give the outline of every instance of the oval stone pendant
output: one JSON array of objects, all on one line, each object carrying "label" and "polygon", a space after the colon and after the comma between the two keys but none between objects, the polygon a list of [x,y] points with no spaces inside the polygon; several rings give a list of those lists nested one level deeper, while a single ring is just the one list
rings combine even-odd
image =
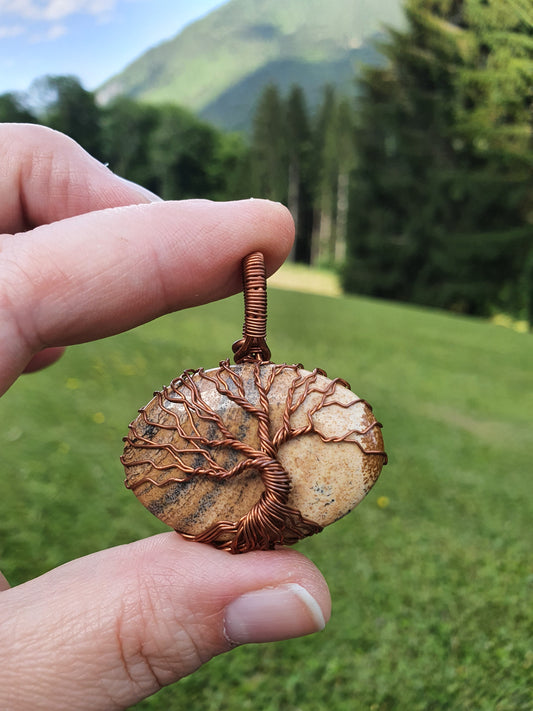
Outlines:
[{"label": "oval stone pendant", "polygon": [[255,253],[244,259],[245,323],[243,339],[234,344],[236,366],[224,361],[214,370],[186,370],[139,410],[139,415],[130,425],[122,460],[126,474],[125,483],[149,511],[186,537],[237,553],[289,544],[315,533],[352,510],[370,490],[386,461],[380,425],[367,402],[353,394],[344,380],[330,380],[322,370],[307,371],[300,365],[272,364],[266,341],[266,282],[262,255]]}]

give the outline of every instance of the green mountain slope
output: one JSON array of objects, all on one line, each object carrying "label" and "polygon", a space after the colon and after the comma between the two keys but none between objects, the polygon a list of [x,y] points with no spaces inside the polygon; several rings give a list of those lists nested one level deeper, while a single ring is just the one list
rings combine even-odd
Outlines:
[{"label": "green mountain slope", "polygon": [[150,102],[170,102],[182,105],[223,127],[240,128],[248,123],[250,108],[266,83],[273,81],[283,88],[297,82],[305,87],[312,101],[318,96],[320,88],[327,82],[349,89],[357,61],[376,61],[377,55],[372,46],[373,39],[385,23],[398,27],[402,22],[401,0],[264,0],[232,0],[205,17],[192,24],[175,37],[151,49],[102,86],[98,93],[103,104],[118,95],[126,95]]}]

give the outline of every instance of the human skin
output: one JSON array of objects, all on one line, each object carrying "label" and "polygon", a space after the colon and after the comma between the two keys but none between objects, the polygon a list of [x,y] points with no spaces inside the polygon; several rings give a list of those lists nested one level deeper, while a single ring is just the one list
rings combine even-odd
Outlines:
[{"label": "human skin", "polygon": [[[0,130],[0,393],[4,393],[20,375],[54,363],[68,345],[108,336],[126,330],[166,313],[225,297],[240,289],[240,262],[245,255],[258,249],[264,253],[268,273],[272,273],[288,254],[293,238],[293,222],[284,206],[261,200],[220,203],[201,201],[164,202],[134,184],[123,181],[65,136],[40,126],[2,124]],[[0,573],[0,708],[6,711],[125,709],[196,669],[211,658],[239,644],[280,640],[312,633],[324,627],[331,611],[327,583],[311,562],[295,551],[282,549],[235,556],[184,539],[172,532],[92,554],[12,588]]]}]

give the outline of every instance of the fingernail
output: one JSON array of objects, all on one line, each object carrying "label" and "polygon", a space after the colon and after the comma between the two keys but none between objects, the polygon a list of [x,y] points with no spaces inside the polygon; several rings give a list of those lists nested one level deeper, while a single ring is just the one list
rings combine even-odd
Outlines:
[{"label": "fingernail", "polygon": [[298,584],[288,584],[273,588],[267,588],[245,594],[230,603],[226,609],[225,622],[225,633],[228,640],[233,644],[269,642],[307,635],[325,628],[325,619],[319,604],[307,590]]}]

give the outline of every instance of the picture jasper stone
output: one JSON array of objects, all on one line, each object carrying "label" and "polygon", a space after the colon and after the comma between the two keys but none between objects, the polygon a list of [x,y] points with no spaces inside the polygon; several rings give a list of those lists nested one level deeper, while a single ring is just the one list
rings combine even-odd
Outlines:
[{"label": "picture jasper stone", "polygon": [[224,360],[219,368],[186,372],[154,396],[130,425],[122,460],[126,474],[126,485],[154,515],[185,536],[235,552],[271,548],[278,544],[289,544],[318,531],[342,517],[356,506],[372,487],[386,461],[380,425],[376,420],[369,405],[350,391],[347,383],[339,379],[329,380],[321,370],[308,371],[299,366],[252,362],[231,366]]}]

